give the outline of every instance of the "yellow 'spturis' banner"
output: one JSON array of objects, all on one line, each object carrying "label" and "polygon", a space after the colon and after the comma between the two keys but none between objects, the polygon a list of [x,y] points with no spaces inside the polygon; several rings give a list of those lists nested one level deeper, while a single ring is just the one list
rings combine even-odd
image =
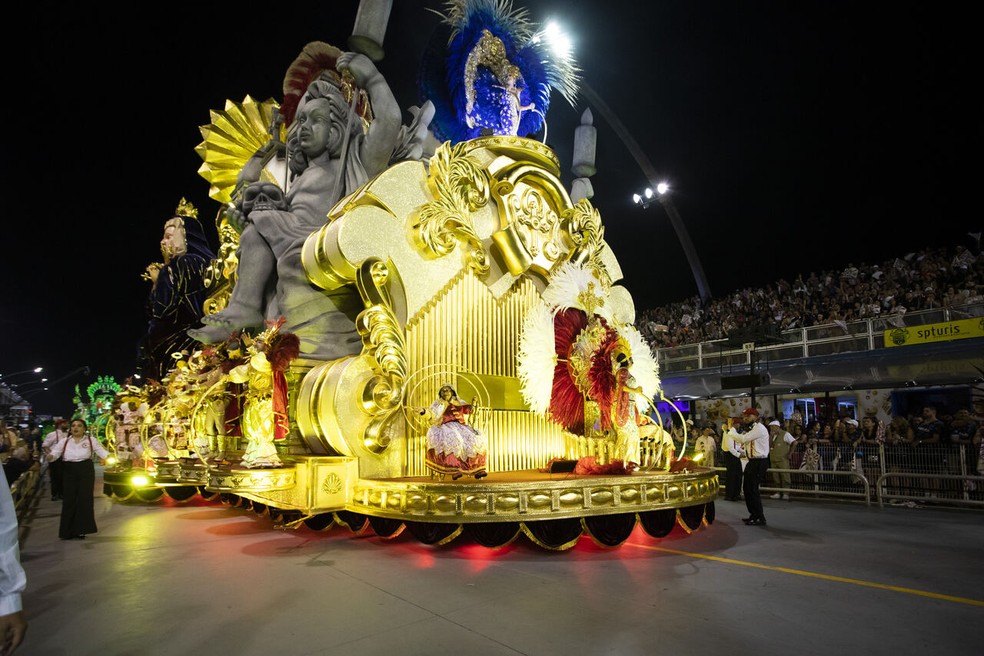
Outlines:
[{"label": "yellow 'spturis' banner", "polygon": [[984,317],[976,318],[904,328],[895,328],[884,332],[884,345],[889,347],[929,343],[976,337],[984,337]]}]

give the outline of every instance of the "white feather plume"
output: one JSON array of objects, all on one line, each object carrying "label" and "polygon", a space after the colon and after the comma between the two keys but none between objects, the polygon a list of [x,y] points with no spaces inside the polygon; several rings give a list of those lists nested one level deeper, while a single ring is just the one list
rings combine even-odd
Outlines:
[{"label": "white feather plume", "polygon": [[[608,302],[608,290],[602,283],[592,269],[568,261],[561,264],[551,277],[551,282],[542,294],[543,301],[552,307],[554,313],[564,309],[575,308],[586,311],[590,314],[596,314],[610,323],[613,323],[613,309]],[[588,292],[596,298],[595,307],[590,311],[585,307],[583,295]]]},{"label": "white feather plume", "polygon": [[648,415],[650,410],[648,401],[658,395],[661,389],[658,363],[653,356],[650,346],[636,328],[630,325],[621,325],[618,330],[619,334],[627,341],[631,352],[632,364],[629,370],[630,375],[635,379],[637,386],[643,390],[646,398],[636,399],[640,413]]},{"label": "white feather plume", "polygon": [[553,314],[548,306],[541,301],[531,309],[525,320],[518,348],[518,374],[522,395],[527,405],[533,412],[545,416],[549,408],[552,392],[554,371],[556,364],[556,358],[553,323]]}]

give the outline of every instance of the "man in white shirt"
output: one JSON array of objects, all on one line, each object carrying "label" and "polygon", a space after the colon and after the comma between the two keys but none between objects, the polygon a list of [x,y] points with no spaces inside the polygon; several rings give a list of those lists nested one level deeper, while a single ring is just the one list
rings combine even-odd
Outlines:
[{"label": "man in white shirt", "polygon": [[722,452],[722,457],[725,467],[725,499],[729,501],[741,501],[741,496],[743,469],[742,459],[745,454],[741,446],[732,439],[733,431],[733,420],[729,418],[726,425],[722,425],[722,438],[721,442]]},{"label": "man in white shirt", "polygon": [[55,430],[46,435],[42,443],[43,460],[48,462],[48,468],[51,493],[51,500],[56,501],[61,500],[63,495],[63,462],[60,458],[53,461],[47,458],[51,450],[59,441],[68,437],[67,427],[69,422],[64,419],[58,419],[55,423]]},{"label": "man in white shirt", "polygon": [[759,420],[759,412],[755,407],[745,408],[742,414],[742,432],[737,431],[734,427],[729,430],[732,439],[743,446],[748,458],[743,477],[743,493],[750,517],[742,519],[747,525],[758,526],[766,526],[760,491],[760,484],[765,478],[769,465],[769,432]]},{"label": "man in white shirt", "polygon": [[15,506],[8,485],[0,485],[0,654],[7,656],[13,653],[23,640],[27,629],[27,622],[23,613],[21,595],[26,586],[26,575],[19,558],[18,525]]}]

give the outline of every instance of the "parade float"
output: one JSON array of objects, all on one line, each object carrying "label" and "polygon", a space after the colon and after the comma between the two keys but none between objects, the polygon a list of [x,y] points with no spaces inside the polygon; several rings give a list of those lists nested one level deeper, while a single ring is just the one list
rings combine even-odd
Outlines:
[{"label": "parade float", "polygon": [[[390,539],[406,531],[423,544],[444,545],[463,535],[486,547],[502,547],[522,535],[545,549],[568,550],[585,534],[608,548],[622,544],[638,526],[657,539],[679,525],[689,532],[713,521],[718,482],[716,471],[676,457],[667,432],[650,420],[653,401],[661,396],[656,361],[633,325],[634,308],[598,211],[581,191],[574,198],[560,181],[560,163],[551,148],[529,136],[538,133],[552,89],[573,100],[577,68],[548,54],[526,14],[498,1],[448,2],[445,20],[421,66],[422,102],[407,125],[369,57],[310,42],[286,71],[283,100],[228,102],[202,130],[202,173],[219,205],[219,254],[204,273],[208,294],[202,324],[190,330],[200,347],[173,355],[176,363],[162,380],[121,390],[117,405],[121,438],[130,445],[127,462],[103,472],[108,494],[152,500],[163,492],[180,501],[197,493],[269,514],[282,526],[327,530],[337,526]],[[331,140],[323,156],[310,153],[319,121],[348,138]],[[259,316],[248,300],[250,286],[264,290]]]},{"label": "parade float", "polygon": [[100,375],[90,384],[86,387],[84,393],[76,384],[73,400],[75,407],[72,418],[82,419],[88,426],[90,433],[95,436],[108,448],[113,448],[113,433],[111,426],[113,419],[113,407],[117,396],[122,388],[111,375]]}]

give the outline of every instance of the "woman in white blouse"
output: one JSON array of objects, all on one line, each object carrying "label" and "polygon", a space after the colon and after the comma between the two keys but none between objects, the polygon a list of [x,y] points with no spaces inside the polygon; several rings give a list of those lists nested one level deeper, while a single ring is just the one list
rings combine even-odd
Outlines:
[{"label": "woman in white blouse", "polygon": [[97,440],[87,433],[87,424],[83,419],[72,419],[69,435],[55,443],[48,454],[50,459],[63,459],[63,495],[59,534],[60,540],[84,539],[86,534],[98,532],[94,517],[94,501],[95,469],[93,461],[93,453],[99,457],[102,465],[110,454]]}]

